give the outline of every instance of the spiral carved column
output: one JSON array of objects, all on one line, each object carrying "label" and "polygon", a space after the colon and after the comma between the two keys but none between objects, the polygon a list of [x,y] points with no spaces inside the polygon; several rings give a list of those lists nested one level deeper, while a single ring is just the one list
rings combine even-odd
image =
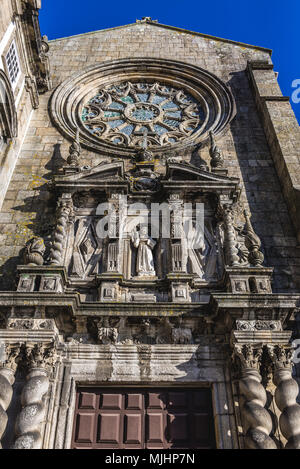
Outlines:
[{"label": "spiral carved column", "polygon": [[72,200],[69,194],[67,194],[58,201],[57,218],[57,222],[56,229],[54,235],[51,249],[50,254],[50,265],[63,265],[64,246],[67,233],[67,225],[72,209]]},{"label": "spiral carved column", "polygon": [[0,450],[2,447],[1,440],[6,428],[8,419],[6,412],[10,404],[12,398],[13,392],[13,386],[15,379],[15,373],[17,366],[17,359],[20,350],[20,346],[7,344],[6,347],[6,360],[2,364],[0,371]]},{"label": "spiral carved column", "polygon": [[262,379],[259,371],[261,362],[262,352],[262,348],[256,348],[252,345],[247,344],[245,345],[235,345],[235,354],[239,357],[241,366],[241,377],[239,381],[239,387],[242,398],[241,412],[242,416],[245,438],[245,444],[248,449],[277,449],[276,444],[269,435],[272,429],[272,420],[270,415],[265,406],[267,399],[266,391],[261,383]]},{"label": "spiral carved column", "polygon": [[53,345],[37,344],[26,344],[26,357],[28,361],[29,371],[26,379],[27,381],[23,389],[21,397],[22,410],[17,418],[15,430],[16,434],[16,438],[13,449],[40,449],[42,445],[42,431],[45,420],[46,412],[45,402],[49,386],[49,371],[47,368],[53,363],[54,357]]},{"label": "spiral carved column", "polygon": [[268,345],[268,351],[274,365],[274,375],[273,380],[276,387],[275,396],[276,405],[281,412],[279,420],[279,424],[282,434],[287,440],[285,448],[288,449],[300,449],[300,406],[296,401],[299,391],[298,383],[292,378],[292,358],[293,352],[290,347],[285,347],[281,345]]},{"label": "spiral carved column", "polygon": [[225,237],[224,241],[226,258],[226,262],[227,266],[234,266],[239,265],[238,251],[236,247],[236,238],[234,226],[233,221],[233,216],[231,207],[225,204],[222,208],[224,224],[224,233]]}]

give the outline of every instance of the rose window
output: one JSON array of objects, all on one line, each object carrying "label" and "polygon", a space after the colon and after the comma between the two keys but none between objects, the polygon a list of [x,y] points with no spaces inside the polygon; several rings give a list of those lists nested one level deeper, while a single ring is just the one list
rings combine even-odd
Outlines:
[{"label": "rose window", "polygon": [[132,147],[140,147],[146,144],[151,147],[177,143],[191,136],[201,128],[205,119],[205,113],[199,102],[192,96],[184,90],[157,82],[145,83],[122,82],[114,85],[108,85],[103,88],[84,105],[81,117],[84,125],[92,134],[100,139],[116,144],[126,145]]}]

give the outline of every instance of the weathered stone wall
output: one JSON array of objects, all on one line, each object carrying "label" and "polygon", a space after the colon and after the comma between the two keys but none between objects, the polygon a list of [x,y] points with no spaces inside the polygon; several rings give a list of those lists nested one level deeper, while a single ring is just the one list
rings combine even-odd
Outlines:
[{"label": "weathered stone wall", "polygon": [[[215,74],[230,86],[237,102],[237,115],[225,135],[217,141],[224,153],[225,166],[229,171],[229,176],[241,177],[242,187],[241,201],[250,207],[254,229],[262,241],[266,265],[275,267],[275,278],[274,289],[281,292],[298,290],[300,286],[300,252],[297,248],[296,235],[283,194],[263,127],[247,72],[247,61],[266,61],[271,63],[269,52],[262,50],[200,36],[196,34],[178,31],[149,24],[136,24],[130,26],[86,34],[50,42],[50,58],[54,88],[74,73],[94,64],[115,59],[135,57],[155,57],[173,59],[197,65]],[[55,169],[63,165],[70,145],[52,125],[47,111],[51,92],[41,96],[39,109],[35,111],[8,191],[3,206],[0,229],[0,254],[2,269],[1,289],[13,289],[14,270],[25,242],[34,234],[49,237],[52,229],[54,210],[48,185]],[[94,165],[101,161],[101,156],[87,151],[82,152],[82,163]],[[208,148],[201,151],[201,158],[209,161]],[[196,165],[199,155],[193,155],[193,161]]]},{"label": "weathered stone wall", "polygon": [[9,0],[2,0],[1,4],[0,25],[0,37],[1,39],[4,35],[11,21],[12,15],[12,2]]}]

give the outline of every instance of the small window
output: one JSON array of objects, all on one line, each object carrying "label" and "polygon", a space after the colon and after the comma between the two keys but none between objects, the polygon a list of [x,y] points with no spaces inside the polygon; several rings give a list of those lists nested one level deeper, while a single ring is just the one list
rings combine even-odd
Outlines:
[{"label": "small window", "polygon": [[8,70],[8,74],[12,85],[15,85],[19,76],[20,72],[19,58],[18,57],[15,41],[13,41],[6,56],[6,61]]}]

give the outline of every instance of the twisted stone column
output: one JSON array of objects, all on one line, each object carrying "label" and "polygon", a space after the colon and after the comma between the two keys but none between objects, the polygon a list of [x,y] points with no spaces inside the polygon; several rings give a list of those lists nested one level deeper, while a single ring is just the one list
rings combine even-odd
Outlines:
[{"label": "twisted stone column", "polygon": [[262,379],[259,371],[261,362],[262,352],[262,348],[256,348],[250,344],[242,345],[237,344],[235,347],[235,354],[239,357],[241,365],[241,377],[239,381],[239,387],[243,402],[241,406],[241,411],[245,436],[245,444],[248,449],[277,449],[276,445],[269,435],[272,429],[272,420],[270,415],[265,406],[267,399],[266,391],[261,383]]},{"label": "twisted stone column", "polygon": [[274,375],[273,380],[276,387],[275,396],[275,402],[281,413],[279,420],[279,424],[282,434],[287,440],[285,448],[288,449],[300,449],[300,406],[296,401],[299,391],[298,383],[292,378],[292,358],[293,352],[291,348],[280,345],[268,345],[268,351],[274,365]]},{"label": "twisted stone column", "polygon": [[230,206],[226,205],[223,208],[224,232],[225,239],[224,240],[226,259],[226,266],[235,266],[239,265],[238,248],[237,250],[236,244],[237,244],[232,211]]},{"label": "twisted stone column", "polygon": [[17,418],[15,430],[16,432],[16,439],[12,449],[40,449],[42,445],[42,430],[45,419],[46,412],[45,401],[49,386],[48,366],[53,364],[54,357],[53,344],[26,344],[25,354],[29,365],[29,371],[26,379],[27,381],[23,389],[21,397],[22,410]]},{"label": "twisted stone column", "polygon": [[20,346],[16,345],[6,344],[6,360],[2,364],[0,371],[0,450],[2,447],[1,440],[6,428],[8,419],[6,412],[10,404],[12,398],[13,392],[13,386],[15,379],[15,373],[17,366],[17,360],[20,350]]},{"label": "twisted stone column", "polygon": [[67,194],[58,201],[57,220],[57,224],[53,239],[52,245],[50,253],[50,265],[63,265],[63,258],[64,246],[67,233],[67,225],[72,209],[72,201],[69,194]]}]

